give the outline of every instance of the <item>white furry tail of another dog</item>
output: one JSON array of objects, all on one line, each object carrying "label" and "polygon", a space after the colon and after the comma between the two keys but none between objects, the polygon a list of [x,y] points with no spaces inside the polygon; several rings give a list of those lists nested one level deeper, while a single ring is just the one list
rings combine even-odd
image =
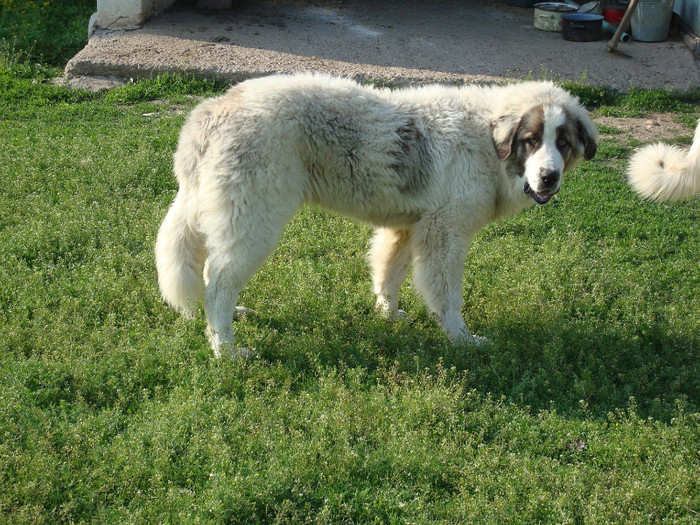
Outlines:
[{"label": "white furry tail of another dog", "polygon": [[690,198],[700,193],[700,121],[698,121],[690,151],[662,143],[658,143],[646,146],[638,150],[631,158],[627,171],[628,182],[637,193],[644,198],[662,202],[670,202]]}]

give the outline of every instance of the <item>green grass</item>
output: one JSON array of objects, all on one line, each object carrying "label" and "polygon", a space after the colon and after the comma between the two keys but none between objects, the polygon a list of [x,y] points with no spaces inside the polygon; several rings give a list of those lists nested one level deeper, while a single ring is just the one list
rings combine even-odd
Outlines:
[{"label": "green grass", "polygon": [[688,119],[688,114],[697,114],[697,105],[700,101],[700,86],[685,92],[678,92],[666,90],[649,90],[633,88],[626,92],[622,92],[606,87],[595,86],[581,82],[566,81],[561,85],[578,96],[586,107],[597,110],[600,115],[621,117],[625,116],[638,117],[652,111],[661,112],[675,112]]},{"label": "green grass", "polygon": [[88,26],[90,15],[96,11],[96,0],[0,0],[0,50],[9,48],[23,56],[26,60],[54,66],[62,66],[86,44],[88,35]]},{"label": "green grass", "polygon": [[[202,311],[192,321],[180,318],[159,299],[153,259],[154,237],[176,190],[170,163],[184,115],[200,97],[220,93],[222,83],[165,76],[99,94],[67,90],[48,84],[61,58],[36,60],[35,44],[17,38],[12,49],[6,40],[0,52],[0,262],[0,524],[97,523],[547,523],[610,524],[696,523],[700,509],[700,296],[698,200],[671,205],[642,202],[624,184],[623,170],[632,146],[612,134],[601,143],[597,157],[569,175],[557,200],[486,228],[475,239],[466,264],[464,313],[471,328],[491,339],[486,347],[450,346],[413,290],[406,285],[400,299],[410,318],[393,324],[376,316],[365,259],[370,228],[316,210],[304,209],[290,222],[276,252],[244,291],[241,302],[259,312],[236,325],[239,344],[256,348],[260,358],[252,362],[214,361],[205,337]],[[601,115],[641,115],[650,111],[670,111],[691,133],[699,112],[700,94],[634,91],[624,94],[579,83],[566,85]]]},{"label": "green grass", "polygon": [[[558,200],[485,228],[476,238],[467,261],[464,314],[474,330],[491,338],[487,347],[450,346],[411,287],[403,288],[401,300],[410,318],[396,325],[376,317],[365,259],[370,228],[308,208],[295,216],[273,256],[245,290],[241,302],[260,313],[237,324],[239,344],[256,348],[260,359],[247,363],[213,360],[205,338],[202,312],[193,321],[179,318],[159,298],[152,254],[155,234],[176,190],[170,162],[184,114],[200,97],[221,91],[220,83],[165,77],[100,94],[72,92],[45,83],[41,68],[14,65],[0,70],[0,171],[5,174],[0,203],[0,364],[0,522],[13,523],[661,523],[695,523],[700,505],[699,329],[698,200],[668,206],[639,201],[624,184],[622,169],[631,150],[613,137],[602,141],[598,156],[571,173]],[[678,116],[693,122],[698,106],[678,106]]]}]

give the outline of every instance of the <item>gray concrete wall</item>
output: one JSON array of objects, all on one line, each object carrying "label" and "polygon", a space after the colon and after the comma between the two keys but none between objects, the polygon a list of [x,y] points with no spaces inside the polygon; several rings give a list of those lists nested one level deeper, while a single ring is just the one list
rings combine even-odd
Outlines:
[{"label": "gray concrete wall", "polygon": [[161,12],[171,6],[176,0],[97,0],[97,11],[91,19],[90,26],[90,33],[97,27],[107,27],[125,29],[133,29],[141,27],[147,18]]}]

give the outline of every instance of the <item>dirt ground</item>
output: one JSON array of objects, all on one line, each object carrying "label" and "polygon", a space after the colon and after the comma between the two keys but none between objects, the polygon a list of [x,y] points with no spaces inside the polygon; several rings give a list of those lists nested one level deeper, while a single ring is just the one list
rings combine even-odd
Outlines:
[{"label": "dirt ground", "polygon": [[[653,113],[643,118],[621,117],[611,117],[603,116],[595,118],[596,124],[600,125],[611,126],[620,132],[613,135],[627,141],[634,140],[644,143],[650,143],[662,140],[673,139],[682,135],[692,135],[692,130],[676,120],[673,114],[661,113]],[[600,134],[605,137],[605,133]]]}]

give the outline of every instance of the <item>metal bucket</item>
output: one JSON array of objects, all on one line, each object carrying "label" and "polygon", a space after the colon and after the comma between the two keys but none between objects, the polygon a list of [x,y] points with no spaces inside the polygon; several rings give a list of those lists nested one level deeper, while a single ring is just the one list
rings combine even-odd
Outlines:
[{"label": "metal bucket", "polygon": [[637,41],[650,42],[657,42],[666,40],[669,32],[671,19],[673,12],[674,0],[640,0],[638,5],[631,18],[631,30],[633,39]]},{"label": "metal bucket", "polygon": [[539,30],[557,32],[562,31],[562,23],[561,14],[575,12],[578,8],[568,4],[557,2],[542,2],[534,5],[534,27]]}]

